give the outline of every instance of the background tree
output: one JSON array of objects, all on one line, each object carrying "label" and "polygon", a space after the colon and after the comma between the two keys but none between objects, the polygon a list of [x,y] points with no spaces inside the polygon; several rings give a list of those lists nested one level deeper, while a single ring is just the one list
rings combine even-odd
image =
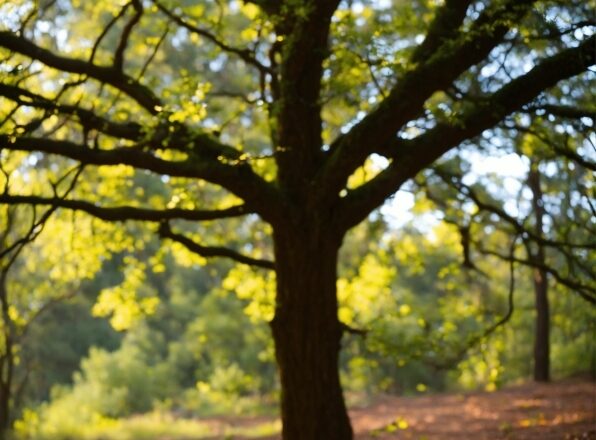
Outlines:
[{"label": "background tree", "polygon": [[[0,326],[1,331],[0,348],[0,438],[5,439],[22,401],[23,395],[32,366],[24,361],[23,354],[26,336],[33,323],[52,306],[73,296],[77,290],[54,295],[41,285],[46,280],[42,280],[37,288],[33,288],[31,294],[25,291],[32,287],[21,283],[17,284],[12,281],[12,277],[18,276],[15,272],[27,272],[35,263],[31,249],[52,215],[56,211],[56,207],[42,208],[33,207],[29,209],[17,206],[3,205],[2,232],[0,236]],[[11,176],[18,163],[14,161],[1,167],[2,176],[3,194],[8,193],[11,186]],[[58,193],[61,180],[69,180],[68,172],[52,186],[56,197],[64,198],[71,191],[76,181],[77,174],[67,183],[67,187],[63,194]],[[24,261],[25,257],[29,259],[28,264]]]},{"label": "background tree", "polygon": [[[437,167],[433,170],[439,177],[438,181],[430,177],[424,184],[427,196],[437,204],[446,216],[447,220],[457,225],[461,232],[465,263],[471,264],[475,252],[488,253],[508,261],[515,261],[531,268],[535,296],[534,377],[536,381],[548,381],[550,376],[549,335],[551,329],[549,314],[548,278],[581,297],[590,303],[594,302],[594,272],[585,265],[584,257],[594,249],[590,209],[591,201],[585,189],[590,186],[590,171],[594,169],[593,161],[578,154],[584,148],[589,149],[591,140],[582,133],[594,123],[589,109],[577,107],[576,112],[566,113],[566,119],[574,121],[558,132],[546,129],[548,122],[536,129],[535,123],[512,123],[520,134],[515,145],[524,170],[516,178],[493,175],[491,179],[499,179],[496,186],[489,180],[474,176],[473,167],[461,160],[451,162],[451,168]],[[473,222],[484,228],[491,223],[498,228],[519,236],[525,250],[526,259],[516,259],[503,250],[487,249],[481,237],[484,233],[480,228],[470,227]],[[513,203],[510,192],[513,186],[517,192],[517,202]],[[440,188],[442,183],[448,185],[455,193]],[[464,183],[476,180],[475,184]]]},{"label": "background tree", "polygon": [[[206,257],[228,257],[244,264],[275,270],[276,292],[274,316],[271,324],[282,391],[283,436],[287,439],[347,439],[352,437],[337,369],[343,326],[339,319],[336,287],[338,250],[347,231],[365,220],[405,183],[449,151],[485,133],[541,96],[556,100],[558,84],[580,74],[585,81],[594,62],[594,36],[589,7],[581,2],[448,0],[441,4],[423,1],[408,3],[315,1],[190,3],[131,0],[123,6],[110,2],[5,3],[0,41],[3,63],[0,93],[5,97],[0,142],[3,161],[20,151],[28,152],[38,165],[51,167],[57,155],[84,166],[79,185],[68,199],[60,199],[43,187],[31,194],[4,193],[1,203],[42,205],[82,211],[107,221],[137,220],[159,224],[158,234]],[[272,251],[256,245],[238,249],[202,243],[210,228],[196,226],[194,237],[185,236],[181,220],[196,222],[242,217],[271,233]],[[138,186],[137,176],[149,173],[174,191],[142,195],[143,204],[96,192],[95,183],[104,179]],[[378,156],[376,171],[359,180],[352,177]],[[209,198],[200,187],[215,185]],[[174,193],[178,187],[187,197]]]}]

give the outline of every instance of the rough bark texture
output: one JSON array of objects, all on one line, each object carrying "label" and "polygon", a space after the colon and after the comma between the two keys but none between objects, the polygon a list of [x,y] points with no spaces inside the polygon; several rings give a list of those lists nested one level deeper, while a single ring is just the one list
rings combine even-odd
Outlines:
[{"label": "rough bark texture", "polygon": [[352,430],[346,409],[339,380],[338,361],[342,331],[337,317],[336,274],[337,253],[341,242],[330,234],[323,234],[305,226],[300,230],[290,230],[276,231],[277,304],[275,317],[271,324],[274,339],[282,389],[282,416],[284,440],[352,440]]},{"label": "rough bark texture", "polygon": [[[535,253],[531,257],[536,264],[537,269],[534,269],[533,278],[535,297],[535,305],[536,315],[534,349],[534,380],[538,382],[548,382],[550,378],[550,317],[548,295],[548,283],[547,272],[541,268],[546,266],[544,247],[539,244]],[[535,232],[537,236],[543,237],[543,219],[544,211],[542,193],[540,182],[540,176],[537,166],[533,165],[528,178],[528,184],[532,192],[532,201],[535,218]]]}]

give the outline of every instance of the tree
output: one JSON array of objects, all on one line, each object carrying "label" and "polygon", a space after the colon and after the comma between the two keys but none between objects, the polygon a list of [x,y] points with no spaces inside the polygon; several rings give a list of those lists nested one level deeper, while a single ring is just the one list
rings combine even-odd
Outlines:
[{"label": "tree", "polygon": [[[42,213],[35,207],[29,212],[25,212],[25,208],[7,205],[3,205],[3,214],[1,218],[2,232],[0,236],[0,352],[0,438],[4,439],[11,425],[14,413],[22,396],[28,378],[30,366],[26,365],[24,374],[18,374],[17,367],[24,340],[33,322],[55,303],[68,298],[72,293],[47,299],[47,295],[33,293],[25,299],[17,287],[9,282],[9,277],[19,265],[19,260],[38,237],[57,208],[53,207],[45,208]],[[0,164],[4,194],[8,193],[11,181],[11,172]],[[61,197],[65,197],[72,188],[76,179],[76,175],[69,187]],[[54,194],[58,197],[57,187],[54,187]],[[25,306],[29,301],[34,304],[30,306]]]},{"label": "tree", "polygon": [[[535,299],[534,354],[534,380],[544,382],[550,380],[550,332],[549,279],[590,303],[595,303],[594,271],[584,263],[586,255],[594,250],[591,200],[585,189],[590,185],[591,173],[596,167],[591,160],[575,154],[579,146],[589,147],[590,139],[584,135],[588,125],[593,125],[593,116],[584,104],[571,110],[561,106],[529,108],[530,113],[541,108],[543,116],[531,116],[540,122],[513,123],[517,132],[516,153],[527,169],[514,186],[518,186],[517,206],[511,209],[503,188],[507,186],[501,177],[495,190],[487,190],[491,185],[489,180],[465,184],[470,167],[452,160],[450,170],[444,167],[434,167],[435,179],[431,177],[424,182],[426,194],[444,211],[446,221],[456,224],[461,231],[464,251],[464,264],[471,264],[471,252],[491,255],[512,263],[518,263],[530,269]],[[527,257],[523,259],[495,250],[494,244],[487,247],[483,231],[489,224],[521,239]],[[565,127],[559,126],[558,130],[548,129],[549,119],[542,117],[547,113],[556,112],[569,121]],[[455,196],[443,188],[442,199],[432,192],[441,186],[436,180],[437,175],[438,180],[455,191]],[[464,220],[467,205],[473,207],[472,219]],[[470,223],[477,224],[470,233]]]},{"label": "tree", "polygon": [[[86,166],[81,185],[66,199],[58,199],[43,189],[31,194],[2,194],[0,203],[42,205],[81,211],[110,222],[133,220],[157,223],[159,235],[206,257],[227,257],[246,264],[276,271],[275,315],[271,323],[282,390],[283,438],[288,439],[350,439],[352,435],[337,368],[343,329],[337,315],[336,274],[338,252],[347,231],[364,220],[405,183],[449,151],[468,143],[541,96],[557,101],[556,85],[586,72],[594,63],[594,40],[590,10],[583,2],[514,0],[426,2],[340,2],[336,0],[255,0],[251,2],[171,2],[131,0],[121,7],[112,2],[23,2],[6,6],[0,34],[3,62],[0,94],[5,97],[0,144],[3,160],[15,152],[29,152],[32,162],[51,167],[57,155]],[[270,225],[274,259],[263,258],[258,246],[235,250],[222,245],[207,245],[175,230],[180,221],[203,222],[254,215]],[[153,198],[145,205],[94,192],[90,185],[99,181],[92,171],[121,166],[119,170],[136,170],[128,180],[148,172],[165,182],[184,187],[191,200]],[[352,178],[372,160],[377,162],[376,170],[360,179]],[[211,197],[197,197],[203,181],[213,188]]]},{"label": "tree", "polygon": [[[546,265],[546,259],[544,246],[539,243],[535,252],[533,254],[528,246],[528,251],[529,257],[536,266],[533,275],[535,298],[536,319],[535,328],[534,353],[534,380],[541,382],[548,382],[550,378],[550,317],[548,295],[548,272],[544,268]],[[538,237],[542,238],[544,234],[543,228],[544,214],[544,202],[542,193],[540,173],[536,164],[531,164],[531,168],[528,176],[528,185],[532,193],[532,209],[535,219],[535,232]]]}]

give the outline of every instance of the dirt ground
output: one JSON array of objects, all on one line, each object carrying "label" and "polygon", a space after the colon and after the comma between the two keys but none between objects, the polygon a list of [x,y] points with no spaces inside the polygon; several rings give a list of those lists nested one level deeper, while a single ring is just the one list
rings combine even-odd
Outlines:
[{"label": "dirt ground", "polygon": [[[513,386],[494,392],[455,393],[409,397],[378,396],[373,403],[363,408],[352,409],[350,413],[356,440],[522,440],[596,440],[596,383],[586,380],[572,379],[548,384],[528,384]],[[219,420],[220,425],[248,428],[266,422],[267,418],[236,419],[232,422]],[[280,436],[239,436],[231,435],[224,438],[242,439],[277,440]]]},{"label": "dirt ground", "polygon": [[506,439],[510,440],[533,439],[562,439],[566,440],[579,439],[596,440],[596,383],[582,380],[568,380],[550,384],[528,384],[506,388],[492,393],[482,392],[412,397],[382,397],[372,406],[350,411],[357,440],[395,440],[399,439],[428,440],[483,440]]}]

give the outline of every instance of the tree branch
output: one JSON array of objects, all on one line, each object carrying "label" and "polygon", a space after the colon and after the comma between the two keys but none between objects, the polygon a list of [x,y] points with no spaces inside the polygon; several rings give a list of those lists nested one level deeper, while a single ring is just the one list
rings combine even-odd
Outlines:
[{"label": "tree branch", "polygon": [[449,173],[439,167],[434,167],[433,170],[441,180],[471,200],[481,210],[495,214],[501,219],[512,226],[513,230],[519,235],[530,238],[535,242],[541,245],[559,249],[563,247],[591,250],[596,250],[596,242],[588,243],[575,243],[552,240],[542,236],[520,224],[514,217],[510,215],[502,208],[482,199],[472,187],[464,184],[461,180],[461,176],[457,176]]},{"label": "tree branch", "polygon": [[276,160],[278,165],[280,182],[285,189],[294,194],[303,192],[321,164],[323,157],[321,150],[322,140],[322,127],[320,94],[323,71],[323,63],[329,54],[328,40],[332,16],[340,0],[319,0],[305,3],[303,8],[283,7],[275,31],[284,38],[280,45],[281,62],[280,67],[279,98],[276,102],[274,112],[277,117],[277,123],[273,142],[281,148],[276,148]]},{"label": "tree branch", "polygon": [[542,92],[562,80],[582,73],[594,64],[596,55],[593,49],[596,37],[592,36],[583,41],[578,47],[565,50],[541,62],[526,74],[516,78],[489,97],[468,110],[454,123],[441,122],[423,134],[411,140],[394,138],[376,148],[376,152],[393,160],[389,166],[370,181],[348,193],[341,201],[347,223],[346,227],[350,227],[360,222],[374,209],[379,206],[406,181],[431,164],[443,154],[466,140],[471,139],[497,124],[504,118],[535,98]]},{"label": "tree branch", "polygon": [[567,119],[578,119],[584,118],[596,119],[596,114],[595,112],[585,108],[575,107],[565,105],[543,104],[538,104],[536,105],[528,106],[527,110],[532,112],[543,111],[554,116]]},{"label": "tree branch", "polygon": [[499,252],[478,247],[479,252],[497,257],[505,261],[513,262],[543,270],[551,275],[561,284],[569,288],[574,292],[580,295],[584,299],[592,304],[596,304],[596,288],[565,277],[555,269],[545,264],[538,263],[533,259],[523,259],[501,254]]},{"label": "tree branch", "polygon": [[135,11],[134,15],[131,18],[126,24],[121,35],[118,45],[114,54],[113,66],[117,71],[123,72],[124,54],[133,28],[140,20],[143,13],[143,7],[140,0],[131,0],[130,3],[133,7]]},{"label": "tree branch", "polygon": [[114,15],[110,21],[104,26],[100,34],[95,41],[94,45],[93,45],[89,59],[89,63],[93,63],[96,53],[102,41],[110,30],[123,15],[125,14],[131,3],[127,3],[123,5],[118,14]]},{"label": "tree branch", "polygon": [[249,210],[253,209],[266,219],[270,219],[272,215],[281,212],[277,209],[280,203],[278,193],[273,186],[254,173],[248,163],[240,162],[230,164],[222,162],[217,158],[199,161],[195,156],[190,155],[187,159],[175,161],[161,159],[148,152],[132,148],[118,147],[108,150],[91,148],[68,141],[28,137],[17,137],[6,135],[0,135],[0,149],[27,151],[36,151],[63,156],[76,160],[83,164],[96,165],[128,165],[138,169],[142,169],[154,172],[161,175],[168,175],[174,177],[199,178],[223,187],[246,201]]},{"label": "tree branch", "polygon": [[248,64],[257,68],[257,70],[263,74],[273,74],[270,68],[264,65],[255,58],[253,53],[250,49],[233,47],[222,41],[209,31],[198,27],[190,23],[180,16],[176,14],[167,8],[157,0],[152,0],[159,10],[175,23],[191,32],[206,39],[214,44],[223,51],[236,55]]},{"label": "tree branch", "polygon": [[556,143],[542,135],[538,132],[528,127],[521,126],[520,124],[514,124],[512,125],[506,124],[505,127],[518,131],[518,132],[530,134],[538,139],[556,153],[571,160],[572,161],[581,166],[592,171],[596,171],[596,163],[573,151],[571,149],[560,146]]},{"label": "tree branch", "polygon": [[[380,103],[378,107],[350,129],[348,133],[337,138],[332,144],[325,164],[318,175],[316,187],[329,188],[329,197],[333,197],[343,189],[349,177],[380,145],[384,145],[394,139],[397,133],[406,123],[415,118],[423,111],[425,102],[436,91],[446,89],[464,72],[487,57],[490,52],[500,43],[511,26],[520,21],[533,4],[534,0],[507,0],[492,8],[487,8],[473,24],[469,30],[458,32],[456,36],[443,44],[440,51],[435,51],[433,56],[424,60],[409,70],[397,83],[386,98]],[[421,50],[420,54],[427,54],[427,49]],[[455,18],[462,17],[459,11]],[[429,48],[437,44],[428,43]]]},{"label": "tree branch", "polygon": [[439,365],[438,364],[432,365],[436,368],[441,369],[448,369],[452,368],[464,358],[468,351],[484,339],[485,339],[510,320],[513,315],[514,309],[515,275],[515,264],[516,260],[514,259],[517,236],[515,236],[511,243],[509,251],[509,282],[508,297],[507,312],[498,320],[488,327],[481,333],[470,338],[469,337],[468,343],[464,346],[453,356]]},{"label": "tree branch", "polygon": [[456,37],[458,33],[458,29],[462,24],[469,6],[473,0],[446,0],[444,5],[437,11],[424,40],[416,49],[412,56],[412,61],[417,63],[422,62],[433,56],[445,42]]},{"label": "tree branch", "polygon": [[8,31],[0,31],[0,46],[14,52],[22,54],[60,71],[86,75],[103,83],[110,85],[131,97],[151,114],[157,114],[162,105],[160,101],[151,90],[134,79],[113,67],[100,66],[81,60],[57,55],[50,51],[42,48],[24,37],[18,36]]},{"label": "tree branch", "polygon": [[75,211],[81,211],[106,221],[117,222],[132,220],[154,222],[161,222],[174,219],[181,219],[195,221],[206,221],[243,216],[251,213],[244,204],[220,210],[194,210],[177,208],[169,209],[152,209],[127,206],[107,207],[80,200],[64,199],[56,197],[52,198],[47,198],[29,195],[20,195],[0,194],[0,204],[14,205],[49,206],[63,208]]},{"label": "tree branch", "polygon": [[[35,207],[33,207],[33,217],[30,225],[26,233],[12,244],[8,245],[4,242],[0,242],[0,260],[7,256],[9,256],[7,261],[0,266],[0,272],[4,277],[26,245],[34,241],[41,233],[45,227],[46,223],[57,208],[57,206],[51,206],[43,214],[39,220],[37,219]],[[74,189],[77,181],[83,170],[83,165],[80,165],[76,170],[75,174],[64,193],[59,197],[57,193],[57,184],[53,184],[54,195],[56,199],[65,199]],[[7,218],[8,222],[6,226],[6,231],[1,239],[6,240],[10,231],[14,224],[14,217],[10,214]],[[7,184],[1,196],[6,196],[8,193],[8,182]],[[60,181],[64,179],[70,174],[71,170],[62,176]]]},{"label": "tree branch", "polygon": [[114,122],[99,116],[92,111],[75,105],[67,105],[58,103],[56,99],[49,99],[16,86],[4,84],[0,84],[0,95],[10,99],[21,106],[28,106],[45,110],[55,111],[61,114],[77,116],[82,126],[86,129],[94,129],[108,135],[113,137],[131,140],[139,140],[143,135],[142,127],[138,124],[133,122],[121,123]]},{"label": "tree branch", "polygon": [[[58,98],[49,99],[16,86],[0,84],[0,96],[5,96],[18,104],[56,112],[66,115],[76,115],[80,123],[86,130],[93,129],[112,137],[136,141],[141,141],[146,133],[141,125],[135,122],[118,123],[102,117],[89,110],[76,105],[61,104],[57,102]],[[183,125],[164,122],[153,129],[152,133],[142,142],[142,146],[167,144],[168,148],[185,152],[189,152],[212,159],[220,156],[233,161],[237,160],[242,155],[241,151],[217,141],[214,137],[204,133],[192,133]]]},{"label": "tree branch", "polygon": [[189,238],[177,233],[174,233],[167,222],[161,222],[158,232],[160,237],[170,239],[181,244],[189,250],[203,257],[221,257],[228,258],[243,264],[266,269],[275,269],[275,263],[269,260],[258,259],[246,256],[238,252],[228,248],[212,246],[204,246],[197,243]]},{"label": "tree branch", "polygon": [[368,329],[356,328],[349,325],[345,323],[340,321],[340,326],[343,332],[350,334],[359,336],[364,337],[366,337],[370,331]]}]

